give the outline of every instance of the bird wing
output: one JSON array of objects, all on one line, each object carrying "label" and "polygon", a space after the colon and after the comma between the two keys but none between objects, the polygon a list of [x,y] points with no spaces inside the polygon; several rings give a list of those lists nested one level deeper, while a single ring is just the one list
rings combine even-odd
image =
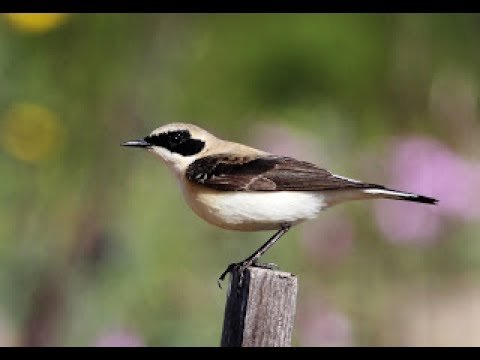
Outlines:
[{"label": "bird wing", "polygon": [[193,162],[188,168],[186,172],[187,179],[198,184],[217,190],[228,191],[313,191],[351,189],[383,188],[381,185],[368,184],[335,175],[324,169],[320,168],[313,164],[292,158],[272,155],[256,157],[238,156],[227,154],[222,154],[203,157]]}]

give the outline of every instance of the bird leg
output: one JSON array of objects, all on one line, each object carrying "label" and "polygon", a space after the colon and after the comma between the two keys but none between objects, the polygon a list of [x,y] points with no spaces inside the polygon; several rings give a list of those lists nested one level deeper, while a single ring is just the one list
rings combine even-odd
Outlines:
[{"label": "bird leg", "polygon": [[291,225],[289,224],[282,224],[281,229],[278,231],[266,242],[251,255],[243,261],[237,263],[233,263],[229,265],[226,269],[220,276],[218,280],[218,285],[221,289],[221,283],[225,278],[228,273],[235,269],[240,272],[240,286],[243,279],[243,275],[246,268],[250,266],[253,266],[265,268],[278,268],[278,266],[274,264],[261,264],[257,262],[260,257],[270,248],[290,229]]}]

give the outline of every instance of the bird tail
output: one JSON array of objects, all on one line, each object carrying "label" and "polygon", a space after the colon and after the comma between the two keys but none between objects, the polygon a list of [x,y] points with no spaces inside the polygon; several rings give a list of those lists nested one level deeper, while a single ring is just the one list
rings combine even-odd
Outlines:
[{"label": "bird tail", "polygon": [[378,188],[369,188],[362,191],[365,195],[366,194],[370,195],[375,198],[382,198],[400,200],[429,204],[433,205],[438,203],[437,199],[417,194],[395,190],[380,187]]}]

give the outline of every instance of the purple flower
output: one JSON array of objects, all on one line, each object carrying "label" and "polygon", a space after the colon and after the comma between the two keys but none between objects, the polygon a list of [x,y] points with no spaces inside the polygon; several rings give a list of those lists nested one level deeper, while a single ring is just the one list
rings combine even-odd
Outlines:
[{"label": "purple flower", "polygon": [[382,233],[391,241],[396,243],[413,244],[422,244],[427,245],[433,243],[440,232],[441,228],[441,221],[438,215],[433,210],[429,209],[419,208],[420,205],[411,203],[404,203],[390,204],[386,201],[379,201],[375,206],[375,214],[377,223]]},{"label": "purple flower", "polygon": [[352,346],[352,334],[351,323],[347,317],[333,308],[322,298],[318,296],[314,296],[310,295],[306,300],[302,301],[297,318],[297,336],[300,346]]},{"label": "purple flower", "polygon": [[318,162],[319,158],[316,154],[322,153],[317,147],[313,138],[309,138],[306,134],[297,133],[291,128],[282,125],[265,123],[263,124],[256,125],[252,134],[252,140],[253,146],[268,152],[279,155],[288,156],[312,162]]},{"label": "purple flower", "polygon": [[480,219],[480,204],[477,200],[480,194],[480,189],[477,185],[480,181],[480,164],[467,161],[437,140],[419,137],[411,137],[396,141],[392,148],[392,155],[388,162],[390,179],[387,186],[397,189],[416,193],[437,198],[440,202],[435,206],[430,206],[404,202],[380,201],[375,202],[375,215],[380,229],[391,241],[406,243],[422,243],[427,244],[433,242],[442,230],[443,218],[447,217],[466,221]]},{"label": "purple flower", "polygon": [[95,345],[97,347],[141,347],[145,346],[143,340],[137,335],[125,330],[113,330],[101,336],[96,340]]},{"label": "purple flower", "polygon": [[333,214],[324,214],[325,217],[305,224],[303,228],[302,245],[304,246],[306,255],[311,258],[314,262],[325,264],[336,264],[347,256],[353,245],[355,234],[354,226],[349,217],[343,214],[332,217]]}]

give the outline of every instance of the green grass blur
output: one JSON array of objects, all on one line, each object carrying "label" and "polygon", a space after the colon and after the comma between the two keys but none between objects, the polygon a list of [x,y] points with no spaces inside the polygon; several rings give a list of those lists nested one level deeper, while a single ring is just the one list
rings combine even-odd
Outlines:
[{"label": "green grass blur", "polygon": [[[245,258],[271,234],[267,233],[238,233],[217,229],[196,217],[185,204],[173,178],[156,158],[139,150],[119,147],[122,141],[143,137],[156,127],[171,122],[193,122],[221,137],[259,147],[267,143],[280,147],[288,140],[293,144],[286,151],[296,151],[339,174],[372,182],[389,182],[387,159],[392,140],[411,135],[433,138],[469,160],[479,159],[478,90],[480,57],[478,15],[246,14],[74,14],[61,19],[23,19],[1,15],[0,31],[0,344],[8,346],[49,345],[93,345],[113,331],[125,331],[150,346],[219,346],[226,292],[218,289],[215,281],[228,263]],[[454,217],[445,218],[442,232],[429,244],[399,244],[388,241],[375,223],[373,202],[346,204],[323,213],[316,226],[308,223],[294,228],[265,258],[298,275],[300,284],[294,345],[429,345],[480,344],[480,228],[477,217],[467,222]],[[335,260],[311,256],[305,230],[315,234]],[[345,218],[352,230],[342,249],[336,251],[334,238]],[[339,221],[327,235],[322,228]],[[279,128],[284,130],[282,137],[273,136]]]}]

